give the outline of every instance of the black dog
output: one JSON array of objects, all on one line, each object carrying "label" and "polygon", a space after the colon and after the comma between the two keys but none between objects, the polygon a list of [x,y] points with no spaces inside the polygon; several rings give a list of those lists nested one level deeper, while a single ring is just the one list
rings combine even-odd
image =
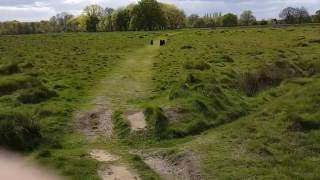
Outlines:
[{"label": "black dog", "polygon": [[154,43],[153,39],[152,41],[151,39],[150,45],[153,45]]},{"label": "black dog", "polygon": [[166,41],[164,40],[160,40],[160,46],[164,46],[166,43]]}]

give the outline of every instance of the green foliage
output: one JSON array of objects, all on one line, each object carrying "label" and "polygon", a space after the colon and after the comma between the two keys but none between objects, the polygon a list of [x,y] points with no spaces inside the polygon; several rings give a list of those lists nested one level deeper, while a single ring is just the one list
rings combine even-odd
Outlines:
[{"label": "green foliage", "polygon": [[238,22],[238,19],[237,15],[230,13],[229,13],[223,16],[223,26],[229,27],[233,26],[237,26]]},{"label": "green foliage", "polygon": [[133,10],[132,11],[132,15],[131,28],[135,30],[158,30],[165,26],[165,23],[164,14],[159,3],[155,0],[142,0],[138,2],[138,5],[134,6]]},{"label": "green foliage", "polygon": [[0,145],[9,148],[16,150],[29,150],[33,149],[41,143],[42,137],[39,124],[35,118],[27,113],[23,112],[13,111],[3,111],[3,109],[0,113]]}]

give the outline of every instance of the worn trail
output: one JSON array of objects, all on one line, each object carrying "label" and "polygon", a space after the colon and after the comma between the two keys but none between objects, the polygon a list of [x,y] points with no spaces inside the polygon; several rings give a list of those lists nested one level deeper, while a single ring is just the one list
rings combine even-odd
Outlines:
[{"label": "worn trail", "polygon": [[[158,45],[149,45],[145,47],[126,55],[125,59],[120,62],[101,82],[98,88],[95,89],[89,105],[90,108],[84,111],[78,112],[75,116],[78,128],[87,136],[89,142],[93,143],[97,142],[99,138],[106,139],[112,139],[113,132],[112,131],[113,128],[111,116],[113,111],[120,109],[126,112],[127,115],[133,130],[139,130],[144,128],[146,124],[143,114],[140,110],[135,109],[129,105],[128,101],[140,99],[148,96],[151,91],[153,57],[157,55],[159,47]],[[103,179],[116,179],[120,180],[135,179],[140,179],[137,173],[126,164],[123,164],[120,157],[111,153],[104,149],[92,149],[89,153],[90,157],[104,164],[98,171],[99,176]]]}]

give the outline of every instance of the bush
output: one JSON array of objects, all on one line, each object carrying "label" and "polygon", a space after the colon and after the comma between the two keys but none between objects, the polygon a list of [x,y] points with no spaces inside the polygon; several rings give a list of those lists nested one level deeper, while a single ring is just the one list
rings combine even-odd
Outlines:
[{"label": "bush", "polygon": [[31,116],[30,115],[19,112],[0,112],[0,145],[9,148],[16,150],[30,150],[36,147],[41,142],[42,138],[40,131],[40,128],[37,121]]},{"label": "bush", "polygon": [[25,104],[34,104],[42,102],[47,100],[53,97],[57,97],[58,96],[56,92],[54,91],[49,90],[45,87],[39,87],[37,88],[29,89],[23,92],[19,95],[17,99],[21,102]]}]

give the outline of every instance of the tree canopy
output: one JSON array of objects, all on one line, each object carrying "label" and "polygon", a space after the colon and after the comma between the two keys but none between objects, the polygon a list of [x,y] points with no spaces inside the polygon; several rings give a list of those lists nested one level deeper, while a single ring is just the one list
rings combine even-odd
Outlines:
[{"label": "tree canopy", "polygon": [[223,16],[223,25],[228,27],[235,26],[238,24],[238,19],[237,15],[230,13],[229,13]]},{"label": "tree canopy", "polygon": [[256,23],[256,17],[254,16],[252,11],[248,10],[244,11],[240,16],[240,21],[241,25],[243,25],[247,26],[252,25],[255,21]]}]

